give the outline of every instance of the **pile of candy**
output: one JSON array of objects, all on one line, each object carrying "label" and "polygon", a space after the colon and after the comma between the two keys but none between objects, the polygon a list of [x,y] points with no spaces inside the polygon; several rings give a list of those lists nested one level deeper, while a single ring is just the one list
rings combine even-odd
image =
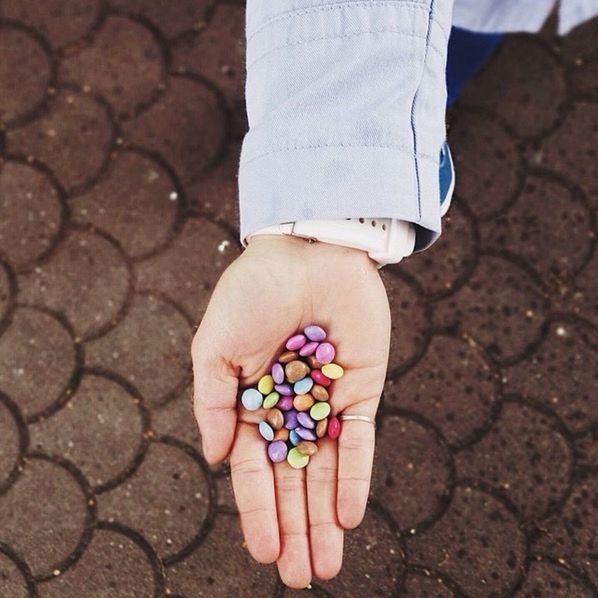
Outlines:
[{"label": "pile of candy", "polygon": [[255,387],[245,389],[241,395],[241,401],[246,410],[255,411],[261,408],[266,409],[265,419],[259,423],[259,432],[268,443],[267,454],[271,462],[281,462],[286,459],[293,468],[299,469],[307,466],[311,456],[317,452],[317,440],[327,435],[334,440],[339,437],[341,426],[337,417],[331,416],[330,393],[332,381],[342,377],[344,372],[341,366],[333,362],[336,352],[335,347],[326,340],[326,331],[319,326],[310,324],[301,333],[290,337],[285,344],[285,350],[271,368],[271,373],[263,376]]}]

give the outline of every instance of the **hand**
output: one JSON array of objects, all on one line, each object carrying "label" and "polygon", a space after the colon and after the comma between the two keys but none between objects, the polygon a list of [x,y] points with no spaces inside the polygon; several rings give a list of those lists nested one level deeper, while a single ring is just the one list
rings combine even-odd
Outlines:
[{"label": "hand", "polygon": [[276,561],[281,578],[289,587],[307,587],[313,575],[326,580],[335,576],[342,565],[343,529],[354,528],[362,521],[368,497],[374,448],[374,426],[358,421],[345,421],[339,440],[319,439],[319,450],[304,470],[293,470],[286,462],[271,464],[267,458],[264,442],[246,411],[238,409],[238,388],[254,384],[269,368],[288,337],[312,322],[324,326],[337,350],[338,359],[346,374],[332,385],[331,403],[333,414],[342,412],[375,416],[386,374],[390,334],[390,316],[386,292],[375,265],[364,252],[321,243],[310,243],[298,238],[278,236],[257,236],[220,278],[192,345],[194,376],[194,409],[202,438],[203,454],[212,465],[230,455],[232,481],[247,547],[257,561],[265,563]]}]

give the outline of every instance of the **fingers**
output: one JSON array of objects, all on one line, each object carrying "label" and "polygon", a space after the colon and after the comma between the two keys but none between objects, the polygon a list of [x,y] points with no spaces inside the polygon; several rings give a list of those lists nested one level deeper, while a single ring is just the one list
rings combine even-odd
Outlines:
[{"label": "fingers", "polygon": [[312,576],[308,534],[308,525],[305,482],[305,470],[296,470],[290,467],[286,461],[274,465],[274,474],[276,489],[276,498],[281,544],[280,554],[277,563],[281,579],[287,586],[298,589],[306,587],[311,581]]},{"label": "fingers", "polygon": [[330,579],[338,574],[342,565],[343,547],[343,530],[337,519],[336,499],[337,495],[337,449],[335,441],[325,438],[318,441],[319,450],[310,460],[307,470],[307,489],[310,535],[310,542],[314,574],[321,579]]},{"label": "fingers", "polygon": [[237,419],[236,402],[236,397],[238,386],[238,380],[234,373],[229,371],[224,361],[213,355],[209,355],[204,347],[198,346],[192,349],[194,380],[194,412],[202,438],[202,448],[205,459],[211,464],[218,463],[228,456],[233,442]]},{"label": "fingers", "polygon": [[248,550],[257,561],[270,564],[278,558],[280,550],[279,530],[277,520],[275,487],[271,464],[268,460],[262,439],[253,425],[239,422],[236,440],[232,450],[230,462],[233,488],[241,519],[241,523]]}]

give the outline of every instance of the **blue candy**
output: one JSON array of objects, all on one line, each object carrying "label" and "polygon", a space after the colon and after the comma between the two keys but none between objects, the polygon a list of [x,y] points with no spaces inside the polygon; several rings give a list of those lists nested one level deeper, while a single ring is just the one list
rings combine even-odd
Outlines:
[{"label": "blue candy", "polygon": [[261,421],[258,426],[259,432],[265,440],[270,441],[274,440],[274,429],[265,421]]},{"label": "blue candy", "polygon": [[307,376],[296,382],[293,387],[293,390],[296,395],[303,395],[308,393],[312,389],[314,382],[311,377]]},{"label": "blue candy", "polygon": [[242,403],[245,408],[250,411],[254,411],[260,409],[262,406],[263,400],[263,396],[257,389],[253,388],[248,388],[242,393],[241,400]]},{"label": "blue candy", "polygon": [[302,441],[302,439],[295,430],[291,430],[289,434],[289,439],[292,445],[295,446],[300,442]]}]

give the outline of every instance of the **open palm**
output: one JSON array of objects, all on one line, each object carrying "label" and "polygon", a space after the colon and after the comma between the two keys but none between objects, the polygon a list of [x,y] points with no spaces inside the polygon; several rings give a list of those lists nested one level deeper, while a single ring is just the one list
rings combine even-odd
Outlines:
[{"label": "open palm", "polygon": [[345,376],[332,384],[331,411],[375,416],[387,366],[390,329],[390,317],[386,293],[374,263],[363,252],[289,237],[256,236],[242,256],[226,270],[217,286],[193,342],[194,406],[206,459],[213,465],[230,455],[233,486],[248,549],[255,559],[264,563],[276,561],[283,581],[290,587],[306,587],[314,575],[325,580],[336,575],[342,564],[343,530],[358,526],[363,517],[368,497],[374,448],[374,428],[361,421],[346,421],[338,443],[327,438],[318,440],[319,450],[304,470],[295,470],[285,462],[273,464],[267,459],[265,444],[255,425],[262,414],[238,409],[238,388],[253,384],[269,369],[289,336],[312,322],[324,326],[337,350],[337,361],[345,368]]}]

